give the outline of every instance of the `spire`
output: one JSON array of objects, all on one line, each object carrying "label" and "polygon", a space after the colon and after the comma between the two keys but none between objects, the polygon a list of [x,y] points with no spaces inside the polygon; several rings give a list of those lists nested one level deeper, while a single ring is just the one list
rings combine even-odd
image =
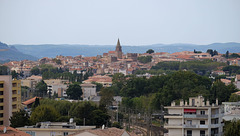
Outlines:
[{"label": "spire", "polygon": [[118,37],[117,46],[117,47],[120,46],[120,42]]}]

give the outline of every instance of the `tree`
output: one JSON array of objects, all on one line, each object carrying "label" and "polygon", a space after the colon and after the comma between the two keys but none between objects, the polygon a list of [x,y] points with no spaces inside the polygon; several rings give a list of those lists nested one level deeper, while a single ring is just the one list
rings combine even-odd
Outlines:
[{"label": "tree", "polygon": [[215,49],[213,53],[213,57],[214,55],[218,55],[218,53]]},{"label": "tree", "polygon": [[18,79],[18,74],[14,69],[11,73],[13,79],[16,79],[14,78]]},{"label": "tree", "polygon": [[212,49],[208,49],[206,53],[212,54],[210,55],[213,56],[213,50]]},{"label": "tree", "polygon": [[40,105],[40,101],[38,97],[35,99],[35,101],[32,106],[32,108],[33,110]]},{"label": "tree", "polygon": [[229,51],[227,51],[225,55],[226,58],[229,58]]},{"label": "tree", "polygon": [[154,50],[152,49],[150,49],[145,52],[149,54],[155,53],[154,52]]},{"label": "tree", "polygon": [[30,125],[29,117],[28,113],[24,110],[19,110],[21,111],[18,111],[14,113],[13,112],[13,116],[11,116],[9,120],[10,120],[11,125],[10,126],[14,128],[19,127],[23,127],[27,125]]},{"label": "tree", "polygon": [[9,75],[9,68],[6,66],[0,66],[0,75]]},{"label": "tree", "polygon": [[41,96],[42,97],[46,95],[47,93],[47,85],[42,79],[36,86],[36,90],[37,96]]},{"label": "tree", "polygon": [[237,119],[233,119],[233,120],[229,122],[225,122],[224,135],[225,136],[240,136],[240,128],[239,130],[240,126],[240,120],[239,119],[235,120]]},{"label": "tree", "polygon": [[113,98],[114,94],[114,91],[109,88],[102,88],[102,90],[100,92],[101,97],[100,101],[100,105],[103,105],[104,107],[112,105]]},{"label": "tree", "polygon": [[98,110],[94,110],[91,114],[92,114],[92,116],[94,123],[92,123],[98,127],[101,127],[104,123],[106,127],[106,123],[108,122],[109,116],[101,110],[97,109]]},{"label": "tree", "polygon": [[60,117],[60,115],[53,106],[45,105],[41,105],[39,106],[35,109],[32,112],[30,119],[34,125],[35,124],[38,122],[49,121],[53,122],[54,121]]},{"label": "tree", "polygon": [[136,58],[142,63],[148,63],[152,61],[152,56],[143,56]]},{"label": "tree", "polygon": [[230,99],[229,97],[229,102],[236,102],[240,101],[240,96],[236,94],[231,94]]},{"label": "tree", "polygon": [[37,67],[33,67],[30,72],[31,72],[32,75],[39,75],[40,73],[40,69]]},{"label": "tree", "polygon": [[83,94],[82,91],[82,90],[79,84],[78,83],[74,83],[72,84],[68,87],[68,88],[66,92],[67,94],[70,98],[71,99],[77,100],[80,99],[81,95]]}]

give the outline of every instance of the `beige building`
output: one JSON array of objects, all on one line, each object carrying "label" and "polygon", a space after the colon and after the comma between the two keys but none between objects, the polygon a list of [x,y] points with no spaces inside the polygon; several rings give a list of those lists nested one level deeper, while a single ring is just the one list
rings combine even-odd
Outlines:
[{"label": "beige building", "polygon": [[96,85],[94,84],[85,83],[80,85],[83,93],[83,96],[82,94],[83,99],[89,100],[90,99],[95,96],[97,96],[96,89]]},{"label": "beige building", "polygon": [[96,126],[76,126],[76,123],[60,122],[42,122],[38,123],[34,126],[27,126],[19,128],[17,128],[17,129],[33,136],[65,136],[69,135],[74,134],[80,131],[85,130],[96,128]]},{"label": "beige building", "polygon": [[1,75],[0,78],[0,125],[9,126],[10,124],[9,119],[12,115],[12,113],[16,112],[20,109],[21,103],[21,84],[20,80],[12,80],[12,76],[10,75]]},{"label": "beige building", "polygon": [[197,96],[199,97],[195,97],[189,98],[189,104],[186,100],[185,104],[184,101],[180,100],[180,105],[175,105],[175,102],[172,102],[171,105],[164,108],[168,109],[168,114],[163,117],[168,120],[168,123],[164,125],[164,128],[168,129],[168,133],[165,134],[165,136],[213,136],[211,135],[218,136],[222,136],[223,134],[223,122],[222,124],[223,109],[218,104],[218,100],[216,100],[216,104],[209,105],[209,101],[204,102],[204,98],[201,96]]}]

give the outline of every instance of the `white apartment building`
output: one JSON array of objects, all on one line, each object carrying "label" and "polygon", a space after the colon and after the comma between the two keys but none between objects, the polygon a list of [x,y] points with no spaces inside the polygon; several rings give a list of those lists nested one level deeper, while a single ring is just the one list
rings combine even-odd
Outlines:
[{"label": "white apartment building", "polygon": [[168,114],[163,117],[169,122],[163,127],[167,129],[168,129],[168,133],[165,134],[165,136],[222,136],[223,134],[223,125],[224,125],[222,121],[223,111],[222,107],[218,105],[218,100],[216,100],[216,104],[214,104],[210,105],[209,101],[204,102],[204,98],[201,96],[197,96],[199,97],[193,97],[189,98],[189,102],[181,100],[180,105],[176,105],[174,101],[172,102],[171,105],[164,108],[168,109]]}]

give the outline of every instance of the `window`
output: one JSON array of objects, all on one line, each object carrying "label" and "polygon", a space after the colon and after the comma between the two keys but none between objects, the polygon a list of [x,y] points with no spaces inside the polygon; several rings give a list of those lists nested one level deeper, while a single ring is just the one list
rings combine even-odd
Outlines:
[{"label": "window", "polygon": [[0,103],[4,102],[4,99],[2,97],[0,100]]},{"label": "window", "polygon": [[4,92],[2,91],[0,91],[0,95],[4,95]]},{"label": "window", "polygon": [[205,131],[204,130],[200,130],[200,136],[205,136]]},{"label": "window", "polygon": [[3,117],[3,113],[0,113],[0,117]]},{"label": "window", "polygon": [[4,109],[3,106],[0,106],[0,110],[3,110]]},{"label": "window", "polygon": [[192,130],[187,130],[187,136],[192,136]]},{"label": "window", "polygon": [[192,125],[192,120],[187,120],[187,125]]},{"label": "window", "polygon": [[0,88],[4,88],[4,84],[2,84],[4,83],[0,84]]},{"label": "window", "polygon": [[0,121],[0,125],[3,125],[3,121]]},{"label": "window", "polygon": [[200,123],[200,125],[205,125],[205,121],[203,120],[201,120]]},{"label": "window", "polygon": [[68,135],[68,132],[63,132],[63,135],[66,136]]},{"label": "window", "polygon": [[35,132],[31,131],[26,131],[26,133],[32,135],[30,136],[35,136]]},{"label": "window", "polygon": [[201,111],[200,113],[201,115],[205,115],[205,111]]}]

